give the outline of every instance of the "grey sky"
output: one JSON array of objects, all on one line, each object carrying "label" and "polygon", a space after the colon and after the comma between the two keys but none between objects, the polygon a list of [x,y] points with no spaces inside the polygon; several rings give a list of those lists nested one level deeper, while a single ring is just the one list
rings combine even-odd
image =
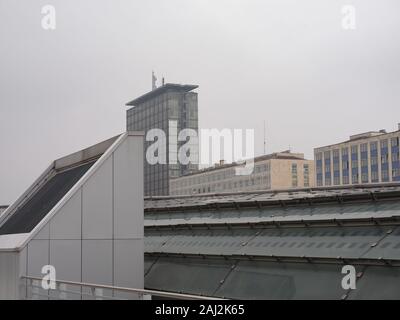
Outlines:
[{"label": "grey sky", "polygon": [[[267,152],[291,148],[312,158],[312,147],[339,142],[351,134],[383,128],[394,131],[400,119],[400,37],[399,0],[369,0],[356,1],[290,0],[156,0],[147,1],[97,0],[0,0],[0,204],[12,203],[53,159],[100,141],[125,130],[125,103],[151,89],[151,69],[160,77],[164,75],[167,82],[199,84],[200,128],[254,128],[256,132],[256,151],[259,155],[263,149],[263,119],[267,121]],[[57,30],[47,32],[41,28],[41,7],[47,4],[55,5],[57,15]],[[356,30],[346,31],[341,28],[341,7],[347,4],[355,5],[357,17]]]}]

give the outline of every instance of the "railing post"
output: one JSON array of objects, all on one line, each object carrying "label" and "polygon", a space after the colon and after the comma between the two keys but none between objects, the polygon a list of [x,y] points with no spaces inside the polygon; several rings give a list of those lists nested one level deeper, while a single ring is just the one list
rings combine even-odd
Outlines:
[{"label": "railing post", "polygon": [[64,300],[68,299],[67,298],[67,293],[65,292],[67,288],[66,284],[61,283],[61,284],[56,285],[58,286],[59,294],[59,299]]},{"label": "railing post", "polygon": [[103,300],[103,289],[99,288],[92,287],[91,289],[92,293],[93,297],[94,295],[95,300]]},{"label": "railing post", "polygon": [[32,295],[32,300],[38,300],[39,298],[38,293],[39,295],[39,284],[40,284],[38,280],[31,280],[30,283]]}]

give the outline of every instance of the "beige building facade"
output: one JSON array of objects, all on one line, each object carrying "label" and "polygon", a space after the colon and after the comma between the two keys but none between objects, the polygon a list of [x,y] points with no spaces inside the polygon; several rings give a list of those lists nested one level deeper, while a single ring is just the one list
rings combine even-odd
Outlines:
[{"label": "beige building facade", "polygon": [[208,193],[233,192],[261,190],[313,187],[315,179],[314,174],[314,161],[305,159],[303,153],[292,153],[287,151],[262,156],[254,158],[254,168],[252,174],[248,175],[236,175],[235,169],[241,164],[225,164],[221,163],[211,168],[204,169],[192,174],[183,176],[170,180],[170,195],[186,195]]},{"label": "beige building facade", "polygon": [[379,183],[387,183],[400,181],[400,154],[399,150],[400,130],[399,124],[399,130],[388,133],[385,130],[368,132],[351,136],[349,140],[344,142],[314,149],[314,154],[316,170],[316,186],[328,186],[349,185]]}]

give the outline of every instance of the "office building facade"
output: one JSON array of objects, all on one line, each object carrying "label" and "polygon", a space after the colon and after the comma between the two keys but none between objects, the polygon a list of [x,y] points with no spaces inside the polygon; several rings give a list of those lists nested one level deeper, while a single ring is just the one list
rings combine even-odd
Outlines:
[{"label": "office building facade", "polygon": [[283,152],[257,157],[254,160],[254,169],[252,174],[248,175],[235,175],[235,169],[241,164],[225,164],[221,163],[211,168],[207,168],[194,173],[170,180],[170,195],[186,195],[208,193],[233,192],[261,190],[301,188],[314,186],[314,161],[304,159],[304,154],[285,151]]},{"label": "office building facade", "polygon": [[178,142],[176,137],[179,132],[184,129],[191,129],[198,132],[198,97],[197,92],[191,92],[199,86],[193,85],[184,85],[167,83],[143,95],[127,104],[131,108],[127,110],[127,131],[144,131],[146,135],[150,129],[161,129],[165,134],[165,141],[160,141],[166,144],[165,154],[157,154],[166,158],[166,163],[161,163],[151,164],[146,159],[146,150],[157,140],[144,142],[144,195],[151,196],[169,195],[169,179],[183,175],[197,170],[198,164],[181,164],[177,161],[170,161],[170,149],[178,150],[181,145],[186,142]]},{"label": "office building facade", "polygon": [[400,125],[399,130],[391,133],[387,133],[383,130],[376,132],[369,132],[351,136],[349,140],[344,142],[314,149],[316,172],[316,186],[328,186],[349,185],[396,182],[400,181],[399,141],[400,137]]}]

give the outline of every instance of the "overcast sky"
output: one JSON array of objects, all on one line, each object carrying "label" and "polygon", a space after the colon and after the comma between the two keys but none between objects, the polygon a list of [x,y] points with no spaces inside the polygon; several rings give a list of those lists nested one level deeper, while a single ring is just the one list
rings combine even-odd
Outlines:
[{"label": "overcast sky", "polygon": [[[254,128],[256,135],[256,154],[263,152],[263,119],[267,124],[267,152],[290,148],[311,158],[314,147],[342,141],[352,134],[385,128],[393,132],[400,120],[400,2],[384,0],[337,1],[333,0],[148,0],[144,1],[100,0],[0,0],[0,204],[11,204],[54,159],[96,143],[125,130],[125,103],[151,89],[151,72],[153,68],[159,78],[165,76],[167,82],[199,84],[199,121],[202,128]],[[56,10],[56,29],[52,31],[42,29],[42,6],[52,4]],[[355,5],[356,13],[356,30],[342,29],[342,5]]]}]

